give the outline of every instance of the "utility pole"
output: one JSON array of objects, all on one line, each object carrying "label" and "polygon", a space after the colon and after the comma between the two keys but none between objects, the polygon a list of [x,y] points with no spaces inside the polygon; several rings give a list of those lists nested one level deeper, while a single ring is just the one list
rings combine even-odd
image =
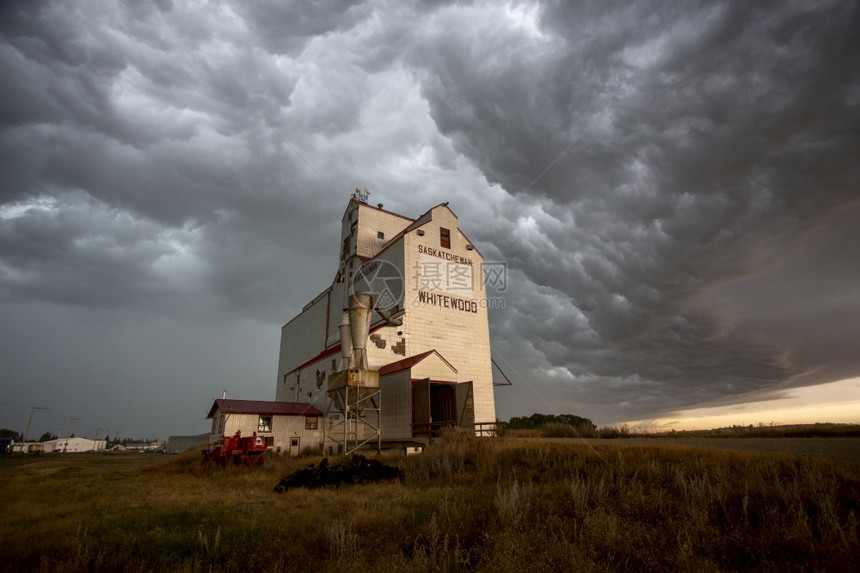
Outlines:
[{"label": "utility pole", "polygon": [[26,425],[22,440],[25,444],[26,443],[29,430],[33,415],[36,410],[47,410],[47,407],[38,407],[34,406],[31,408],[31,412],[28,419],[27,425]]},{"label": "utility pole", "polygon": [[[98,442],[98,438],[99,432],[103,430],[105,431],[105,435],[107,435],[108,430],[105,428],[97,427],[94,441],[97,443]],[[97,448],[97,445],[93,447]],[[105,446],[105,448],[107,444],[106,442]]]}]

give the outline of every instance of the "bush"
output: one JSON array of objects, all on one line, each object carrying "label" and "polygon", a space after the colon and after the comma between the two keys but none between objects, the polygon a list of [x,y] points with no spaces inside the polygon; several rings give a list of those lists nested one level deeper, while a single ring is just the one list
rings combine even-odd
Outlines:
[{"label": "bush", "polygon": [[544,426],[541,432],[544,437],[555,438],[592,438],[598,436],[593,426],[584,424],[578,426],[562,423],[549,423]]},{"label": "bush", "polygon": [[616,438],[630,438],[632,434],[630,427],[626,424],[619,426],[611,426],[603,427],[597,430],[597,435],[601,438],[613,439]]}]

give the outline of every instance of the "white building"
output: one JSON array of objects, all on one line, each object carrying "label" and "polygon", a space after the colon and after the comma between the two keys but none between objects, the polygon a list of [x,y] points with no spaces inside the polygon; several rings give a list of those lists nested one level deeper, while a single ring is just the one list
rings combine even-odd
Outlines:
[{"label": "white building", "polygon": [[457,217],[446,203],[434,207],[415,220],[366,204],[366,198],[357,191],[343,215],[340,256],[333,283],[304,307],[302,312],[282,327],[276,401],[308,401],[323,410],[329,376],[344,369],[341,344],[341,326],[351,293],[371,292],[379,309],[403,323],[396,325],[373,313],[366,350],[367,370],[378,371],[381,400],[381,437],[385,441],[423,439],[445,427],[467,428],[479,435],[490,435],[495,429],[495,410],[483,256],[459,228]]},{"label": "white building", "polygon": [[35,442],[26,442],[24,443],[15,443],[8,447],[10,448],[6,453],[43,453],[45,450],[43,443]]},{"label": "white building", "polygon": [[41,443],[43,444],[45,453],[61,453],[100,452],[105,450],[106,444],[106,440],[95,440],[79,437],[71,437],[45,441]]},{"label": "white building", "polygon": [[216,399],[206,418],[212,419],[211,436],[232,436],[239,432],[243,436],[251,436],[255,434],[264,438],[269,448],[277,452],[296,456],[305,450],[321,448],[322,442],[321,420],[323,413],[310,404],[279,401],[233,400],[235,399]]}]

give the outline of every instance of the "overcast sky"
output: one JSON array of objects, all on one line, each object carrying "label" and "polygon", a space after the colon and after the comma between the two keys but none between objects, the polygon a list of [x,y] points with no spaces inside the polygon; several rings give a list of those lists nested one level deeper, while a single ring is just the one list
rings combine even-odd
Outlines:
[{"label": "overcast sky", "polygon": [[601,424],[660,417],[688,409],[773,400],[796,388],[860,376],[860,7],[846,0],[806,2],[478,2],[162,2],[4,2],[0,14],[0,426],[23,431],[31,405],[50,408],[35,414],[30,436],[67,427],[73,417],[75,434],[145,437],[206,431],[205,412],[224,389],[235,398],[274,400],[280,327],[332,281],[337,265],[340,217],[355,186],[369,187],[386,209],[414,217],[446,200],[486,259],[508,264],[505,307],[490,314],[493,354],[515,386],[496,389],[499,418],[542,412],[580,414]]}]

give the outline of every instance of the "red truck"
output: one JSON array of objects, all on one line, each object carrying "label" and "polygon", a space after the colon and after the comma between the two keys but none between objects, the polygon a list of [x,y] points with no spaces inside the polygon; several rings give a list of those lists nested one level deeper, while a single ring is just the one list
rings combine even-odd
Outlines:
[{"label": "red truck", "polygon": [[208,444],[202,453],[202,463],[213,463],[223,467],[228,465],[245,466],[262,465],[268,447],[267,440],[255,434],[249,437],[242,437],[239,431],[232,437],[222,437],[216,442]]}]

